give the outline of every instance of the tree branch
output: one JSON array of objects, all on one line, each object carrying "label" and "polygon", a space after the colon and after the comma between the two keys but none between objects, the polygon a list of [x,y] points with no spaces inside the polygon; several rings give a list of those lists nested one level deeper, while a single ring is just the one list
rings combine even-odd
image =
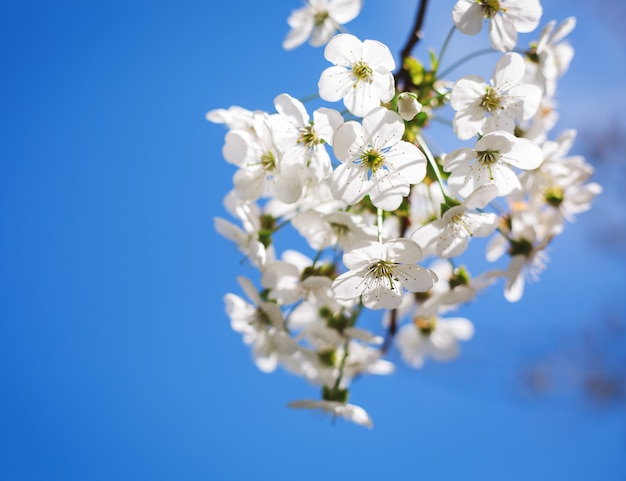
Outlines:
[{"label": "tree branch", "polygon": [[412,82],[406,69],[404,67],[404,60],[410,56],[412,51],[422,37],[423,35],[422,27],[425,19],[426,8],[429,0],[420,0],[416,17],[415,22],[408,39],[400,54],[400,66],[394,76],[396,81],[396,85],[400,84],[404,87]]}]

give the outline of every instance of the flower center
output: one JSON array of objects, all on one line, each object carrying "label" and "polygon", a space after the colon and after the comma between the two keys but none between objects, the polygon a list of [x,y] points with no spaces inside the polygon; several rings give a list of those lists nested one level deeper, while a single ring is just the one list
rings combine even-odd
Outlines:
[{"label": "flower center", "polygon": [[373,72],[370,66],[362,61],[359,61],[352,65],[352,72],[357,82],[362,81],[366,82],[371,83],[373,79]]},{"label": "flower center", "polygon": [[526,239],[522,238],[518,240],[510,240],[510,246],[507,253],[511,256],[520,255],[527,257],[533,252],[533,246],[531,242]]},{"label": "flower center", "polygon": [[492,164],[498,162],[501,156],[500,152],[498,151],[486,150],[488,151],[477,151],[477,158],[480,163],[485,164]]},{"label": "flower center", "polygon": [[477,3],[482,7],[483,13],[484,18],[492,19],[497,13],[504,9],[500,5],[500,0],[477,0]]},{"label": "flower center", "polygon": [[[368,270],[368,274],[376,279],[388,279],[391,287],[393,287],[394,275],[394,269],[397,264],[389,261],[381,260],[376,263],[370,265]],[[396,277],[395,280],[399,280]]]},{"label": "flower center", "polygon": [[254,319],[257,322],[262,325],[266,325],[268,326],[272,325],[271,319],[270,318],[266,312],[264,311],[259,307],[257,307]]},{"label": "flower center", "polygon": [[497,91],[493,87],[489,86],[486,89],[486,93],[481,101],[480,106],[481,108],[490,113],[491,113],[498,108],[500,108],[500,104],[501,98],[497,93]]},{"label": "flower center", "polygon": [[300,130],[300,136],[297,142],[305,145],[306,147],[311,148],[318,144],[320,142],[314,130],[313,131],[313,126],[314,125],[310,124]]},{"label": "flower center", "polygon": [[417,317],[414,319],[414,323],[422,335],[426,336],[430,336],[435,329],[436,325],[436,319],[433,315],[433,317],[426,319],[427,318]]},{"label": "flower center", "polygon": [[360,155],[360,159],[362,163],[368,167],[372,172],[376,172],[379,168],[383,166],[385,158],[379,151],[373,148],[369,148]]},{"label": "flower center", "polygon": [[560,206],[564,199],[564,191],[562,187],[558,186],[553,186],[545,190],[544,195],[545,201],[550,205],[556,208]]},{"label": "flower center", "polygon": [[261,164],[264,170],[268,172],[270,172],[274,170],[276,166],[276,160],[274,155],[272,151],[268,151],[261,156]]},{"label": "flower center", "polygon": [[318,27],[322,26],[326,20],[330,17],[330,16],[328,11],[319,10],[321,11],[316,11],[314,14],[314,24],[317,28]]},{"label": "flower center", "polygon": [[540,64],[540,59],[539,55],[537,51],[537,46],[538,46],[536,42],[532,42],[534,43],[531,43],[529,48],[525,53],[527,59],[532,62],[536,64]]},{"label": "flower center", "polygon": [[350,228],[347,225],[343,224],[336,223],[330,222],[330,226],[332,230],[336,235],[341,237],[346,235],[350,232]]}]

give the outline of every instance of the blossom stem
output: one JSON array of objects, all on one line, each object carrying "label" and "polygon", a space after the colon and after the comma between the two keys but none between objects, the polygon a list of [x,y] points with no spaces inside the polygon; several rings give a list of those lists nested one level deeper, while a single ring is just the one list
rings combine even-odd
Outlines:
[{"label": "blossom stem", "polygon": [[445,70],[438,75],[438,78],[446,77],[448,73],[455,69],[467,61],[477,57],[483,55],[490,53],[496,53],[497,51],[491,48],[483,49],[472,53],[462,58],[450,66]]},{"label": "blossom stem", "polygon": [[340,362],[338,375],[336,379],[333,388],[333,392],[338,390],[343,376],[343,372],[347,358],[349,354],[349,340],[346,340],[344,347],[344,354]]},{"label": "blossom stem", "polygon": [[442,177],[437,163],[421,135],[418,134],[416,137],[419,146],[424,153],[435,174],[438,183],[440,187],[441,191],[445,199],[447,196]]},{"label": "blossom stem", "polygon": [[299,98],[300,102],[305,103],[310,101],[315,100],[319,98],[319,93],[317,92],[312,94],[311,94],[304,97],[300,99]]},{"label": "blossom stem", "polygon": [[382,243],[383,217],[383,211],[381,208],[377,208],[377,239],[379,243]]},{"label": "blossom stem", "polygon": [[284,221],[277,225],[273,228],[273,232],[276,232],[282,228],[290,224],[290,220],[284,220]]},{"label": "blossom stem", "polygon": [[317,262],[320,258],[322,254],[322,250],[318,250],[315,256],[315,257],[312,262],[312,267],[316,267],[315,266]]},{"label": "blossom stem", "polygon": [[453,34],[457,27],[453,25],[451,29],[447,35],[442,46],[439,57],[437,61],[437,69],[440,64],[442,60],[447,49]]}]

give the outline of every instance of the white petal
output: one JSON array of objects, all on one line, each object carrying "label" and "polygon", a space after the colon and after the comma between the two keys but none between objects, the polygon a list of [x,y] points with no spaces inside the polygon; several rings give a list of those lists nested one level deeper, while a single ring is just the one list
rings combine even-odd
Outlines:
[{"label": "white petal", "polygon": [[337,101],[345,97],[353,88],[353,81],[351,71],[342,66],[332,66],[334,67],[329,67],[323,71],[318,82],[318,88],[320,97],[324,100],[331,102]]},{"label": "white petal", "polygon": [[330,62],[334,64],[346,67],[350,67],[354,62],[362,58],[362,43],[358,38],[353,35],[347,34],[340,34],[333,37],[326,46],[324,52],[324,57]]},{"label": "white petal", "polygon": [[371,184],[368,192],[373,205],[385,211],[394,211],[401,205],[402,199],[408,195],[410,191],[410,184],[407,178],[400,173],[382,169],[378,169],[376,172],[372,173],[370,183]]},{"label": "white petal", "polygon": [[393,71],[395,68],[395,61],[388,47],[382,43],[374,40],[365,40],[363,43],[362,52],[363,60],[373,69],[377,69],[378,67],[382,67],[388,71]]},{"label": "white petal", "polygon": [[432,288],[437,279],[436,274],[430,270],[417,265],[404,265],[396,267],[394,272],[406,290],[413,292],[425,292]]},{"label": "white petal", "polygon": [[536,169],[543,161],[543,153],[540,147],[531,140],[522,138],[515,138],[515,140],[508,151],[502,153],[502,160],[521,169]]},{"label": "white petal", "polygon": [[467,35],[475,35],[481,31],[484,18],[482,8],[476,3],[466,0],[459,0],[454,6],[452,14],[452,18],[455,25],[460,31]]},{"label": "white petal", "polygon": [[517,32],[513,23],[503,19],[502,15],[497,15],[491,19],[489,30],[490,41],[493,48],[502,52],[509,52],[514,48],[517,42]]},{"label": "white petal", "polygon": [[367,177],[368,170],[359,165],[351,164],[342,164],[335,169],[332,175],[331,182],[331,191],[335,199],[342,201],[349,205],[353,205],[359,202],[370,191],[370,183]]},{"label": "white petal", "polygon": [[494,70],[493,75],[491,80],[492,84],[498,91],[502,92],[507,90],[513,86],[518,84],[524,75],[525,69],[525,63],[522,57],[516,53],[506,53],[498,61]]},{"label": "white petal", "polygon": [[285,93],[284,93],[277,96],[274,101],[275,108],[280,114],[286,117],[294,124],[299,127],[303,127],[307,125],[309,120],[309,116],[303,104],[298,100]]},{"label": "white petal", "polygon": [[424,154],[413,144],[403,141],[399,141],[385,156],[385,164],[391,170],[401,172],[407,179],[410,184],[417,184],[423,180],[426,174],[426,160]]},{"label": "white petal", "polygon": [[343,24],[347,23],[355,18],[359,13],[362,7],[362,0],[329,0],[328,9],[330,14],[338,23]]},{"label": "white petal", "polygon": [[383,244],[385,254],[384,256],[386,260],[401,264],[414,264],[418,262],[422,259],[422,254],[421,249],[418,244],[411,240],[402,238],[388,241]]},{"label": "white petal", "polygon": [[333,151],[338,160],[342,162],[352,162],[362,146],[364,142],[362,125],[355,121],[348,121],[339,127],[336,132],[333,141]]}]

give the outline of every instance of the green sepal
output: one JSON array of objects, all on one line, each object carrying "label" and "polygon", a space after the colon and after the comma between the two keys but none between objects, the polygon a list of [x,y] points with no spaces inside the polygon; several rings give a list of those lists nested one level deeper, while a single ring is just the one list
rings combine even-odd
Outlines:
[{"label": "green sepal", "polygon": [[443,216],[445,212],[453,207],[461,205],[461,202],[446,195],[444,195],[445,202],[440,204],[440,208],[441,216]]},{"label": "green sepal", "polygon": [[322,393],[322,400],[341,402],[342,403],[346,403],[348,399],[348,395],[349,393],[348,389],[334,388],[330,388],[326,386],[323,386]]},{"label": "green sepal", "polygon": [[470,281],[470,276],[464,266],[461,266],[454,269],[453,272],[448,281],[451,290],[458,286],[464,285],[468,285]]}]

